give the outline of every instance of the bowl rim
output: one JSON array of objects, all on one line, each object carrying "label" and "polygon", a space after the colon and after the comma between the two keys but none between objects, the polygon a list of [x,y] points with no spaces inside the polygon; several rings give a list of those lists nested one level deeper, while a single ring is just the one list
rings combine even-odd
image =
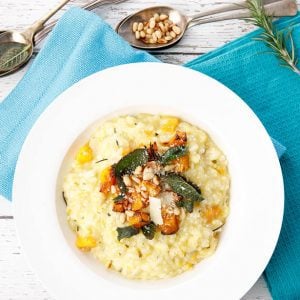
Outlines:
[{"label": "bowl rim", "polygon": [[[268,188],[272,187],[275,191],[269,191],[276,200],[271,212],[271,216],[267,215],[265,221],[261,212],[252,207],[254,213],[258,213],[259,224],[262,225],[262,219],[267,227],[263,230],[270,234],[269,239],[261,247],[260,251],[252,249],[255,254],[260,256],[256,257],[257,266],[253,266],[244,262],[235,249],[223,249],[229,257],[233,257],[230,251],[234,252],[241,266],[234,266],[234,272],[226,270],[227,275],[232,277],[230,280],[225,278],[227,284],[232,283],[232,278],[236,278],[239,284],[234,286],[222,293],[224,299],[233,299],[242,297],[258,278],[267,264],[274,250],[279,234],[281,226],[283,214],[283,203],[284,195],[283,183],[280,166],[273,146],[269,137],[262,124],[248,106],[235,94],[230,90],[215,80],[201,73],[182,67],[167,64],[155,63],[137,63],[110,68],[91,75],[75,84],[60,95],[55,99],[38,119],[31,130],[22,148],[16,168],[13,189],[13,207],[16,218],[16,224],[19,237],[30,263],[38,272],[42,279],[54,294],[63,299],[70,292],[74,294],[75,299],[79,299],[80,292],[74,283],[79,281],[73,275],[68,273],[73,279],[72,285],[68,278],[68,287],[73,287],[73,292],[62,287],[61,282],[66,283],[66,279],[59,275],[59,268],[54,264],[57,262],[49,258],[41,257],[40,253],[44,254],[48,253],[49,249],[55,253],[55,250],[42,235],[44,234],[38,225],[42,223],[48,230],[51,225],[56,234],[54,242],[55,246],[60,247],[64,252],[61,258],[56,257],[60,261],[64,258],[64,269],[68,268],[76,272],[82,272],[84,275],[79,276],[93,292],[99,290],[95,285],[96,281],[95,272],[88,271],[86,268],[66,245],[62,246],[65,243],[63,234],[59,234],[60,230],[59,224],[53,220],[47,220],[50,224],[43,224],[40,216],[29,210],[22,200],[24,196],[24,190],[29,197],[36,198],[30,179],[24,175],[25,171],[33,176],[32,171],[38,172],[42,170],[37,166],[37,161],[41,162],[41,153],[36,153],[35,162],[31,164],[29,162],[29,155],[34,150],[34,146],[38,146],[38,149],[46,149],[47,140],[41,137],[40,127],[47,128],[48,133],[58,132],[57,125],[53,123],[49,126],[53,121],[67,119],[68,122],[74,122],[75,113],[73,110],[68,117],[60,115],[70,109],[71,102],[76,108],[76,116],[80,115],[78,109],[83,106],[83,89],[86,95],[93,97],[93,108],[97,107],[95,100],[96,95],[86,89],[90,88],[96,83],[103,82],[102,91],[111,101],[106,104],[110,112],[115,111],[119,111],[120,107],[134,107],[140,109],[137,101],[132,100],[134,105],[129,106],[120,99],[113,100],[109,92],[114,95],[123,95],[128,101],[128,94],[130,90],[123,81],[130,83],[130,76],[134,76],[146,73],[146,78],[149,79],[154,75],[161,80],[167,76],[167,83],[170,84],[179,80],[183,81],[185,86],[187,95],[192,94],[195,98],[197,89],[193,86],[193,82],[197,82],[202,89],[205,90],[205,95],[212,101],[222,106],[222,109],[215,107],[215,114],[221,117],[224,110],[232,116],[241,116],[237,119],[242,123],[238,126],[245,130],[249,130],[249,140],[245,139],[239,133],[239,136],[245,144],[255,141],[260,143],[257,144],[264,149],[262,154],[252,146],[252,154],[255,159],[262,161],[260,155],[265,159],[265,165],[261,165],[260,174],[256,174],[260,179],[267,174],[272,173],[271,178],[273,183],[267,182]],[[175,299],[181,297],[188,288],[192,288],[193,296],[195,288],[199,286],[199,275],[201,271],[196,268],[192,278],[169,285],[167,289],[156,286],[154,290],[146,286],[141,287],[147,289],[147,299],[157,297],[161,298],[166,296],[167,291],[171,290],[176,293]],[[136,285],[120,285],[120,281],[112,278],[111,282],[101,280],[101,288],[102,294],[109,296],[113,298],[119,296],[121,292],[124,298],[128,299],[137,294],[139,290]],[[219,129],[213,130],[212,123],[217,121],[215,117],[207,116],[201,122],[203,128],[210,134],[217,145],[222,144],[222,137],[218,135],[217,131],[220,130],[220,124],[216,125]],[[84,116],[79,125],[72,123],[72,126],[75,126],[74,131],[67,131],[74,142],[75,130],[81,128],[80,132],[95,120],[97,113],[90,111],[93,109],[85,109],[84,112],[89,111],[93,116]],[[233,170],[231,163],[232,153],[237,154],[236,151],[229,146],[220,147],[228,158],[230,171],[236,172],[240,175],[248,178],[245,173],[237,170],[237,161]],[[32,211],[38,205],[41,212],[44,214],[42,204],[46,206],[51,211],[52,217],[56,207],[48,203],[43,199],[42,203],[38,204],[37,199],[33,200],[30,198],[29,205]],[[47,184],[40,178],[41,185],[38,192],[41,195],[47,191],[51,194],[51,187],[55,186],[57,177]],[[51,160],[55,162],[55,167],[57,168],[57,163],[62,161],[61,156],[65,146],[54,145],[58,153],[51,153]],[[32,234],[28,232],[29,228],[34,229],[42,244],[38,246],[39,250],[34,250],[31,244],[33,240]],[[244,266],[248,266],[250,274],[243,274],[248,279],[243,281],[235,272],[243,272]],[[176,104],[176,110],[183,114],[184,109],[193,113],[177,101]],[[217,99],[213,99],[211,95],[220,95],[232,111]],[[178,94],[183,95],[185,91],[178,84],[173,87]],[[254,178],[254,170],[251,169],[251,164],[248,162],[247,166],[252,170],[252,176],[251,181],[259,185],[258,178]],[[248,233],[247,240],[254,238],[251,230],[245,226],[242,228]],[[232,124],[227,116],[223,116],[223,125],[230,124],[233,131]],[[259,190],[258,197],[262,199],[268,195],[265,191]],[[207,269],[205,274],[208,276],[213,276],[215,272],[211,269]],[[57,275],[55,278],[44,269],[52,267],[53,273]],[[25,218],[29,214],[34,224],[29,225]],[[247,218],[244,208],[239,207],[242,217]],[[209,266],[209,260],[218,261],[214,258],[221,251],[217,250],[217,253],[207,260]],[[238,185],[244,183],[233,177],[233,184]],[[208,264],[204,261],[197,265],[203,269]],[[200,99],[201,104],[212,105],[205,99]],[[44,167],[53,168],[52,162],[46,162]],[[213,110],[211,108],[202,106],[201,109],[205,111]],[[215,299],[219,292],[213,292],[211,299]],[[143,105],[144,109],[149,111],[153,105],[147,106]],[[243,194],[243,191],[237,191],[242,198],[248,196]],[[114,86],[117,81],[119,89],[111,90]],[[70,99],[70,97],[78,96],[82,100]],[[237,147],[246,151],[244,144]],[[186,102],[192,101],[195,105],[195,100],[187,98]],[[158,88],[161,93],[167,93],[164,89]],[[238,129],[235,128],[233,133],[238,135]],[[256,140],[255,139],[251,130],[255,130]],[[242,186],[247,192],[251,193],[247,187]],[[258,232],[260,238],[265,237],[262,233]],[[66,128],[62,128],[61,133],[66,132]],[[172,112],[167,104],[165,108]],[[252,225],[258,230],[257,224]],[[35,207],[30,201],[35,201]],[[205,299],[210,299],[208,293]],[[267,208],[263,205],[264,213]],[[57,175],[58,170],[56,169],[54,173]],[[231,211],[228,221],[231,220]],[[142,85],[142,81],[136,80]],[[60,143],[63,137],[59,137]],[[220,282],[220,276],[219,276],[217,282]],[[240,152],[239,156],[245,155]],[[276,223],[270,224],[271,220]],[[34,178],[39,178],[36,174]],[[226,228],[232,226],[228,224]],[[205,277],[200,278],[205,281]],[[68,137],[69,142],[72,139]],[[175,94],[171,93],[175,98]],[[274,181],[276,184],[274,189]],[[202,285],[202,290],[205,290]],[[116,287],[118,282],[118,289]]]}]

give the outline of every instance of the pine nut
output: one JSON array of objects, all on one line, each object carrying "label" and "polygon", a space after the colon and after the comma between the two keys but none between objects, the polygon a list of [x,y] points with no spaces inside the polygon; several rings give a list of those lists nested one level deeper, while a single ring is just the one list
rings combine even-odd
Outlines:
[{"label": "pine nut", "polygon": [[141,191],[141,194],[143,198],[147,199],[149,196],[147,191]]},{"label": "pine nut", "polygon": [[163,23],[161,22],[159,22],[158,25],[162,32],[165,32],[165,27]]},{"label": "pine nut", "polygon": [[176,33],[173,31],[171,31],[170,34],[171,37],[174,38],[176,37]]},{"label": "pine nut", "polygon": [[157,41],[157,37],[155,33],[153,33],[152,36],[152,38],[155,44]]},{"label": "pine nut", "polygon": [[160,44],[166,44],[167,42],[167,40],[163,38],[160,38],[160,40],[159,38],[157,42]]},{"label": "pine nut", "polygon": [[124,175],[123,178],[124,184],[127,186],[131,186],[132,184],[131,180],[129,176],[130,175]]},{"label": "pine nut", "polygon": [[155,13],[153,17],[156,22],[159,22],[160,18],[159,14],[157,13]]},{"label": "pine nut", "polygon": [[140,31],[144,28],[143,22],[142,24],[141,21],[138,25],[138,26],[137,30]]},{"label": "pine nut", "polygon": [[142,173],[142,166],[139,166],[135,169],[134,174],[137,175],[141,175]]},{"label": "pine nut", "polygon": [[146,32],[142,31],[140,33],[140,37],[143,38],[144,38],[146,34],[144,33]]},{"label": "pine nut", "polygon": [[140,33],[141,32],[137,31],[135,32],[135,36],[137,40],[140,39]]},{"label": "pine nut", "polygon": [[175,25],[172,27],[172,30],[177,34],[175,35],[179,35],[181,32],[181,31],[180,27],[179,27]]},{"label": "pine nut", "polygon": [[138,24],[139,23],[135,22],[134,21],[132,29],[134,33],[135,32],[136,32],[138,28]]},{"label": "pine nut", "polygon": [[162,34],[160,30],[156,30],[155,33],[155,34],[158,39],[161,39],[162,35]]},{"label": "pine nut", "polygon": [[151,19],[149,23],[149,27],[152,29],[155,27],[156,23],[154,19]]},{"label": "pine nut", "polygon": [[152,180],[155,185],[159,185],[159,183],[160,183],[157,175],[156,174],[153,178],[153,180]]},{"label": "pine nut", "polygon": [[131,176],[131,178],[134,182],[139,183],[141,182],[141,180],[135,176]]},{"label": "pine nut", "polygon": [[160,18],[161,21],[168,19],[168,16],[165,14],[161,14],[159,18]]},{"label": "pine nut", "polygon": [[171,41],[173,38],[173,37],[169,35],[165,37],[166,42],[167,41]]},{"label": "pine nut", "polygon": [[146,33],[148,34],[152,34],[153,33],[153,29],[152,28],[148,28],[150,29],[147,29]]},{"label": "pine nut", "polygon": [[116,193],[116,188],[113,184],[111,187],[111,193],[114,194]]}]

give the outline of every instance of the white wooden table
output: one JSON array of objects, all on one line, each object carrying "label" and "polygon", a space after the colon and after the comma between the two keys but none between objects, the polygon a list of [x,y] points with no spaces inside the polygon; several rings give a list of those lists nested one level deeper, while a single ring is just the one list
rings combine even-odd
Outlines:
[{"label": "white wooden table", "polygon": [[[28,300],[53,299],[39,280],[34,272],[27,263],[24,254],[17,238],[11,204],[3,198],[0,199],[0,299],[15,299]],[[212,24],[204,25],[192,28],[180,43],[174,47],[160,52],[156,56],[163,61],[175,64],[182,64],[194,58],[199,55],[206,53],[254,29],[254,27],[242,21],[235,20]],[[0,0],[0,28],[17,29],[21,29],[30,24],[58,2],[58,0],[17,0],[13,1],[9,0]],[[130,0],[117,5],[98,8],[94,11],[114,27],[120,20],[128,14],[141,8],[159,4],[155,1]],[[230,0],[167,0],[159,2],[176,7],[188,14],[191,14],[209,6],[229,2]],[[25,73],[29,66],[27,66],[18,73],[0,79],[0,102],[13,89]],[[261,277],[248,293],[243,298],[243,300],[250,300],[259,299],[270,300],[271,297],[263,278]],[[75,0],[69,5],[78,5],[85,2],[82,0]],[[35,51],[35,56],[39,49],[40,44]]]}]

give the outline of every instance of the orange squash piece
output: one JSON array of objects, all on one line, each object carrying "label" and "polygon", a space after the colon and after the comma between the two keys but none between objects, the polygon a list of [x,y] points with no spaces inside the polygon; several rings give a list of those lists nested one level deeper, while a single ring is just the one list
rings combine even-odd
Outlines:
[{"label": "orange squash piece", "polygon": [[160,227],[161,231],[162,234],[167,235],[173,234],[177,232],[179,229],[179,224],[178,217],[174,214],[170,214],[163,211],[162,213],[163,223]]}]

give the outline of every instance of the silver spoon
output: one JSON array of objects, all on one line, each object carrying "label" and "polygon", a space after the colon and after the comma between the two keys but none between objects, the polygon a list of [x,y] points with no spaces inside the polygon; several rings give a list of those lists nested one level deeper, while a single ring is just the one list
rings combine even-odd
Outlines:
[{"label": "silver spoon", "polygon": [[34,43],[34,35],[43,28],[44,23],[49,19],[59,10],[66,4],[71,0],[64,0],[43,17],[37,21],[29,27],[23,32],[13,31],[6,31],[0,34],[0,76],[6,75],[15,71],[21,67],[29,60],[33,53]]},{"label": "silver spoon", "polygon": [[[186,16],[179,11],[171,7],[163,6],[157,6],[144,9],[128,16],[119,23],[116,28],[116,32],[129,42],[133,47],[141,49],[154,50],[169,47],[177,43],[183,36],[186,30],[191,27],[200,24],[232,19],[247,18],[251,17],[250,11],[246,7],[246,1],[230,4],[229,5],[225,5],[202,12],[193,16]],[[134,22],[141,22],[149,20],[156,13],[168,15],[170,20],[178,26],[179,26],[182,32],[166,44],[147,44],[142,41],[135,38],[132,28]],[[297,6],[294,0],[283,0],[274,2],[270,1],[266,1],[264,7],[268,15],[277,17],[282,16],[293,16],[297,14]]]},{"label": "silver spoon", "polygon": [[[125,1],[127,0],[95,0],[81,6],[82,9],[89,10],[89,11],[94,9],[102,5],[111,4],[115,4],[120,3]],[[34,39],[35,43],[36,44],[40,43],[45,37],[53,28],[56,24],[58,20],[54,20],[50,22],[42,29],[42,30],[37,33]]]}]

